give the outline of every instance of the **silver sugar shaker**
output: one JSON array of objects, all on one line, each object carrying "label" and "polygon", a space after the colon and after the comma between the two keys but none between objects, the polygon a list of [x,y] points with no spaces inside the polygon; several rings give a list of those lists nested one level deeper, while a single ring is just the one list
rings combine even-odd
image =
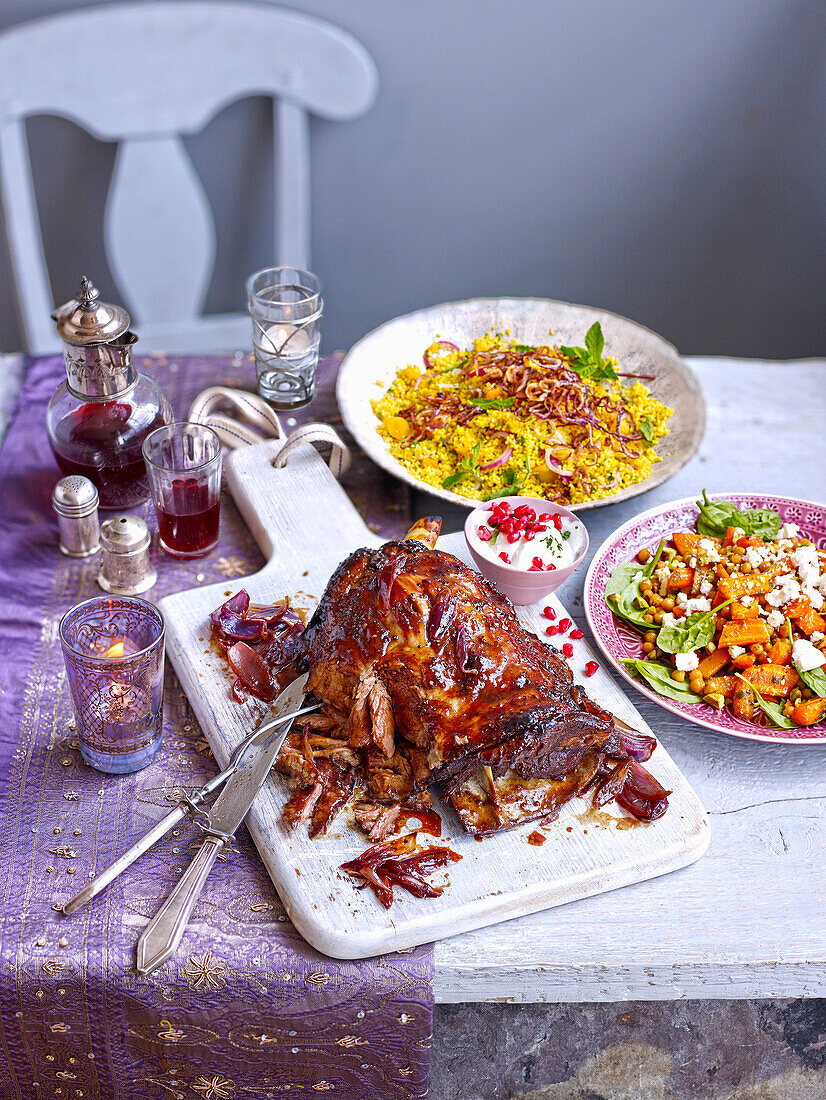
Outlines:
[{"label": "silver sugar shaker", "polygon": [[81,558],[95,553],[99,547],[99,522],[98,515],[99,495],[95,486],[88,478],[78,475],[71,475],[60,479],[53,492],[52,503],[58,518],[60,549],[66,556]]},{"label": "silver sugar shaker", "polygon": [[151,539],[146,522],[140,517],[129,514],[108,517],[101,526],[100,537],[102,555],[100,572],[97,579],[98,585],[106,591],[121,595],[137,595],[146,591],[156,583],[157,573],[151,563],[149,554]]}]

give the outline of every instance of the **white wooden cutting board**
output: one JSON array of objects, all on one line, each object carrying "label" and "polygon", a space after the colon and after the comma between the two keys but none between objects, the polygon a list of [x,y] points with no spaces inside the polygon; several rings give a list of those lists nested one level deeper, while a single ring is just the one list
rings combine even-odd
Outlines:
[{"label": "white wooden cutting board", "polygon": [[[535,823],[480,842],[464,833],[452,809],[442,807],[443,841],[463,857],[440,881],[450,881],[441,898],[417,899],[399,889],[390,912],[381,907],[370,890],[358,891],[338,866],[364,849],[366,843],[341,814],[325,837],[311,842],[304,826],[292,833],[281,821],[281,809],[289,793],[285,780],[274,772],[255,801],[245,821],[294,925],[315,948],[337,958],[358,958],[417,945],[651,878],[687,865],[705,853],[710,827],[702,805],[661,744],[650,761],[651,772],[673,792],[668,813],[656,823],[617,827],[621,813],[594,812],[584,800],[574,799],[549,829],[544,846],[527,843]],[[279,445],[275,441],[235,451],[227,460],[227,478],[236,502],[269,563],[255,576],[174,594],[160,601],[167,627],[167,651],[218,762],[225,767],[234,746],[260,722],[263,704],[239,705],[231,696],[225,662],[209,649],[209,613],[242,586],[255,602],[267,605],[288,594],[297,606],[313,609],[336,566],[355,548],[379,544],[315,450],[310,445],[297,451],[282,470],[271,465]],[[601,670],[586,682],[589,695],[638,730],[650,729],[608,674]],[[470,563],[461,533],[440,539],[440,547]],[[541,606],[518,609],[522,623],[542,634]],[[577,681],[593,652],[580,640],[571,663]],[[562,618],[565,609],[551,596],[551,601]]]}]

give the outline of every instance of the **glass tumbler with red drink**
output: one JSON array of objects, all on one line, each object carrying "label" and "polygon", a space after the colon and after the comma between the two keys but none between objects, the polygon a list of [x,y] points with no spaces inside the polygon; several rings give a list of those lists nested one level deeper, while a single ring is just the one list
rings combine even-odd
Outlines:
[{"label": "glass tumbler with red drink", "polygon": [[214,431],[202,424],[182,422],[158,428],[147,437],[143,445],[143,453],[158,522],[161,545],[166,552],[175,558],[190,559],[203,557],[217,545],[219,528],[222,457],[220,440]]}]

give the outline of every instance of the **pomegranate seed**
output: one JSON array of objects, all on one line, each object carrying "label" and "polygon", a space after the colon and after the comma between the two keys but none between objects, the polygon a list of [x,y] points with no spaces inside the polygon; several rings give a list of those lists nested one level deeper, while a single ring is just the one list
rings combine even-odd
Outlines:
[{"label": "pomegranate seed", "polygon": [[549,563],[546,567],[547,572],[548,571],[555,571],[556,567],[554,563]]},{"label": "pomegranate seed", "polygon": [[529,513],[533,511],[528,505],[523,504],[514,509],[514,515],[521,517],[525,517]]},{"label": "pomegranate seed", "polygon": [[485,542],[489,542],[492,537],[492,532],[490,528],[483,524],[478,527],[477,534],[480,539]]},{"label": "pomegranate seed", "polygon": [[513,544],[519,541],[520,537],[519,533],[507,533],[507,540],[509,544]]},{"label": "pomegranate seed", "polygon": [[573,640],[578,640],[583,639],[584,635],[582,631],[578,629],[575,629],[570,632],[569,637]]},{"label": "pomegranate seed", "polygon": [[545,533],[547,530],[547,525],[541,524],[534,525],[534,530],[538,533]]},{"label": "pomegranate seed", "polygon": [[496,506],[502,513],[506,515],[511,513],[511,505],[506,501],[502,501]]},{"label": "pomegranate seed", "polygon": [[511,564],[510,559],[507,553],[503,551],[504,552],[500,552],[499,557],[501,560],[508,564]]},{"label": "pomegranate seed", "polygon": [[532,565],[542,570],[543,566],[542,560],[539,556],[534,556],[532,560]]},{"label": "pomegranate seed", "polygon": [[[554,608],[549,605],[543,608],[543,616],[550,620],[555,620],[557,616],[557,613]],[[534,559],[535,561],[538,559]]]},{"label": "pomegranate seed", "polygon": [[552,520],[554,527],[558,530],[562,530],[562,519],[560,514],[553,514]]},{"label": "pomegranate seed", "polygon": [[544,523],[552,522],[554,516],[550,513],[545,512],[540,514],[538,518],[539,518],[540,522],[546,522]]},{"label": "pomegranate seed", "polygon": [[562,650],[564,655],[569,658],[573,656],[573,646],[569,641],[563,644]]},{"label": "pomegranate seed", "polygon": [[535,538],[535,532],[528,530],[526,530],[523,537],[526,542],[533,541]]},{"label": "pomegranate seed", "polygon": [[528,571],[541,571],[541,567],[539,567],[535,565],[532,565],[528,567]]},{"label": "pomegranate seed", "polygon": [[589,677],[593,675],[597,671],[599,667],[598,663],[595,661],[590,661],[585,664],[584,674]]},{"label": "pomegranate seed", "polygon": [[559,624],[560,628],[563,632],[567,632],[571,627],[573,625],[572,622],[569,618],[563,618]]},{"label": "pomegranate seed", "polygon": [[549,625],[545,631],[547,636],[556,636],[559,632],[559,627],[554,625]]}]

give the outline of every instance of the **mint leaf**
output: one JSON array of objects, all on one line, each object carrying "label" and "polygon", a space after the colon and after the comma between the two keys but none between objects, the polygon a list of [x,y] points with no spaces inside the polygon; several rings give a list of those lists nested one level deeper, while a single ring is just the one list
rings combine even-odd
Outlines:
[{"label": "mint leaf", "polygon": [[653,438],[653,426],[651,420],[647,417],[642,417],[639,421],[637,426],[643,438],[648,442],[652,442]]},{"label": "mint leaf", "polygon": [[585,335],[585,347],[560,345],[560,350],[570,361],[570,365],[584,380],[618,380],[618,375],[612,364],[604,359],[602,355],[604,348],[604,338],[599,321],[594,323]]},{"label": "mint leaf", "polygon": [[469,402],[470,406],[477,407],[484,410],[505,409],[509,409],[514,403],[515,398],[511,397],[502,399],[495,398],[491,399],[473,399]]},{"label": "mint leaf", "polygon": [[482,443],[480,440],[474,447],[471,455],[461,459],[457,465],[455,472],[444,479],[442,483],[442,487],[448,489],[452,488],[469,478],[479,476],[478,463]]}]

